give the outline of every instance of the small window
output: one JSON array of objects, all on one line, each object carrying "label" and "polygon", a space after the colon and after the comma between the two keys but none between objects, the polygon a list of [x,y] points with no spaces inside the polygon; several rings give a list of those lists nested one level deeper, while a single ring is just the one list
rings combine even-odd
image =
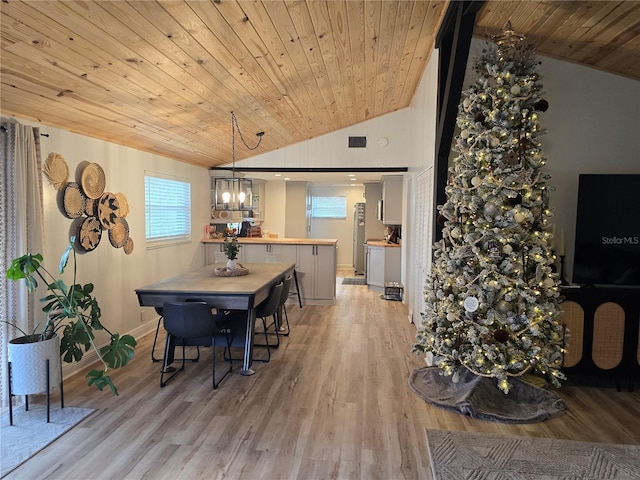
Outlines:
[{"label": "small window", "polygon": [[184,242],[190,239],[191,227],[191,206],[190,183],[183,180],[167,178],[154,173],[153,175],[145,174],[145,212],[146,240],[148,246],[162,246]]},{"label": "small window", "polygon": [[338,219],[346,219],[347,200],[346,197],[340,196],[323,196],[321,197],[312,197],[312,217],[315,218]]}]

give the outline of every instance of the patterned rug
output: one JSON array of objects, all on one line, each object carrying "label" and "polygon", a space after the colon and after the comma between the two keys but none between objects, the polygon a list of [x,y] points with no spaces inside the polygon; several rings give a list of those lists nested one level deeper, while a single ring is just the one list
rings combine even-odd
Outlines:
[{"label": "patterned rug", "polygon": [[23,406],[14,408],[13,415],[13,426],[10,426],[8,412],[2,415],[0,426],[0,476],[4,476],[34,455],[93,413],[95,409],[72,407],[61,408],[52,406],[50,413],[50,423],[46,423],[46,407],[42,405],[30,405],[29,411],[25,411]]},{"label": "patterned rug", "polygon": [[342,283],[344,285],[366,285],[365,278],[363,277],[344,277]]},{"label": "patterned rug", "polygon": [[506,436],[478,433],[427,429],[426,434],[432,469],[433,480],[457,480],[468,479],[497,480],[569,480],[622,479],[627,480],[640,479],[640,445],[605,444],[543,438]]}]

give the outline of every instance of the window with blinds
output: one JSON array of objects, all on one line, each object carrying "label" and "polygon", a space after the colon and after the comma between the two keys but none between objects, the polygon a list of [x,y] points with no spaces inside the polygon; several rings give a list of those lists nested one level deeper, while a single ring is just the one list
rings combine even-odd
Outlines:
[{"label": "window with blinds", "polygon": [[311,214],[313,218],[338,219],[346,219],[347,203],[347,199],[343,196],[314,196],[312,199],[312,203]]},{"label": "window with blinds", "polygon": [[148,246],[161,246],[183,242],[190,239],[191,227],[191,186],[188,182],[145,173],[145,212],[146,240]]}]

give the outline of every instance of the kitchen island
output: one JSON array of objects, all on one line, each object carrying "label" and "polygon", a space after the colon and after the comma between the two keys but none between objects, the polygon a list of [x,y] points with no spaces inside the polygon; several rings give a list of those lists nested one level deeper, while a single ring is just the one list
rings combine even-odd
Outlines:
[{"label": "kitchen island", "polygon": [[[335,300],[336,276],[336,257],[337,239],[281,238],[238,237],[238,241],[241,246],[237,260],[241,263],[278,262],[295,264],[295,268],[301,299],[304,304],[333,304]],[[223,250],[224,239],[204,239],[205,257],[204,261],[205,265],[227,262]],[[292,284],[293,293],[295,293],[295,284]]]}]

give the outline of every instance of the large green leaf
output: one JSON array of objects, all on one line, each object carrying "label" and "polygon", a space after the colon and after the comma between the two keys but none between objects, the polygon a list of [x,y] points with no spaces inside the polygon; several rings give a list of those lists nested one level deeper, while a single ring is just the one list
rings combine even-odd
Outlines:
[{"label": "large green leaf", "polygon": [[127,364],[133,358],[135,347],[137,344],[136,340],[130,335],[123,335],[121,338],[118,333],[111,335],[111,343],[101,348],[100,352],[105,362],[112,368],[119,368]]},{"label": "large green leaf", "polygon": [[29,290],[32,291],[37,287],[37,281],[32,275],[40,266],[43,259],[42,254],[36,254],[34,255],[29,253],[17,258],[13,259],[9,267],[6,272],[6,278],[12,280],[24,279]]},{"label": "large green leaf", "polygon": [[75,236],[71,236],[73,237],[70,237],[70,242],[61,256],[59,264],[59,273],[62,274],[68,262],[69,256],[73,248],[73,244],[75,240]]},{"label": "large green leaf", "polygon": [[114,395],[118,395],[117,389],[108,375],[106,375],[106,372],[102,370],[92,370],[86,374],[86,378],[88,378],[88,386],[95,385],[98,389],[102,391],[105,386],[109,386]]},{"label": "large green leaf", "polygon": [[65,362],[70,363],[74,361],[79,361],[83,356],[82,346],[85,352],[91,347],[91,341],[94,337],[90,328],[83,324],[81,320],[78,320],[65,325],[61,339],[61,353]]}]

